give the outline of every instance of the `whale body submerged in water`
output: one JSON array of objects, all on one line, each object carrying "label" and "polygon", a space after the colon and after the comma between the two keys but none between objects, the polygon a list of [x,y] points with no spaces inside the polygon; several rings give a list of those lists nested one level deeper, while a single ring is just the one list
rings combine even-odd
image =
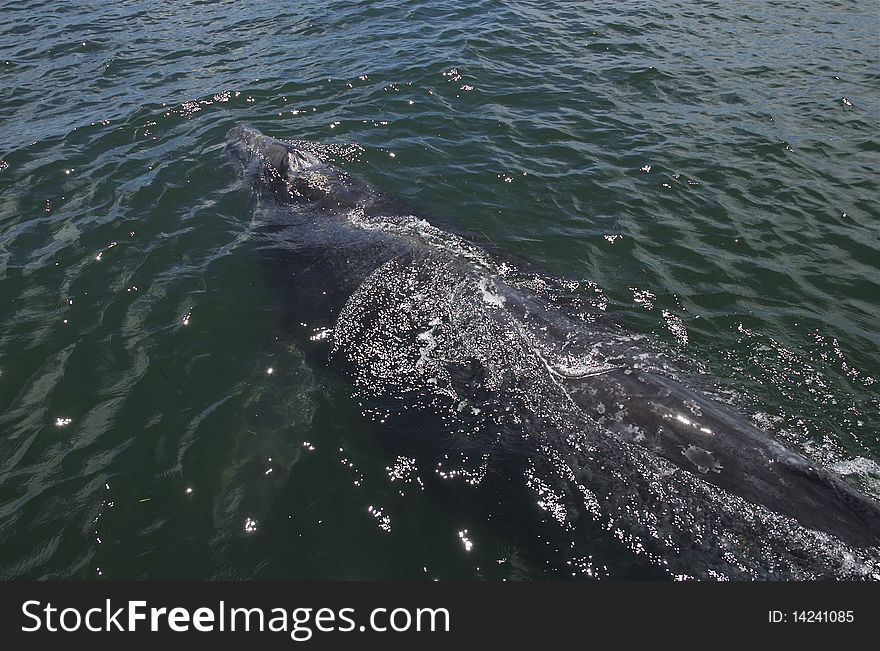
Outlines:
[{"label": "whale body submerged in water", "polygon": [[320,339],[322,353],[350,375],[363,411],[380,422],[405,449],[433,448],[464,459],[454,472],[475,485],[494,482],[518,496],[509,511],[537,506],[540,535],[556,545],[558,570],[576,577],[596,574],[595,551],[605,545],[622,546],[631,552],[633,576],[656,574],[687,578],[880,578],[880,505],[830,471],[785,446],[731,409],[686,386],[640,336],[611,323],[586,299],[591,287],[538,274],[423,218],[359,178],[327,163],[309,143],[276,140],[246,126],[235,126],[227,133],[227,150],[253,184],[258,202],[256,228],[271,254],[268,268],[296,322],[305,325],[303,341]]}]

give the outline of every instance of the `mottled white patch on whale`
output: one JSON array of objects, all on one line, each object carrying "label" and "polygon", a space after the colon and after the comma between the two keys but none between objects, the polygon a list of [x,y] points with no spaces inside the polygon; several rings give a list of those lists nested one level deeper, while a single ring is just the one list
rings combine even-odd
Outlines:
[{"label": "mottled white patch on whale", "polygon": [[717,462],[711,452],[694,445],[690,445],[686,448],[682,448],[682,454],[697,467],[700,472],[705,474],[711,471],[719,474],[723,468],[721,464]]},{"label": "mottled white patch on whale", "polygon": [[497,293],[497,288],[491,280],[487,278],[484,278],[480,280],[478,287],[481,293],[482,300],[488,305],[496,307],[503,307],[505,300],[502,296]]}]

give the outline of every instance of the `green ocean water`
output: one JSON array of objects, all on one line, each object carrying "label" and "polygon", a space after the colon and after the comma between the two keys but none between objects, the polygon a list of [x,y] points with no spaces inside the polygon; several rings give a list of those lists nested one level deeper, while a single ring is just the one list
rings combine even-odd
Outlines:
[{"label": "green ocean water", "polygon": [[[248,227],[252,202],[224,163],[224,133],[242,121],[276,137],[318,141],[361,152],[339,163],[424,212],[471,231],[554,275],[593,282],[609,314],[712,380],[713,390],[767,431],[876,496],[880,490],[880,220],[880,17],[877,2],[742,3],[418,2],[160,3],[0,2],[0,402],[0,578],[162,578],[501,579],[560,578],[539,561],[522,556],[506,531],[463,496],[439,496],[402,480],[406,463],[381,444],[380,425],[363,417],[343,378],[315,366],[284,340],[271,287]],[[269,444],[289,456],[291,473],[276,482],[251,466]],[[256,504],[253,523],[234,522],[230,505],[243,495]],[[606,566],[604,577],[626,577],[624,551],[620,567]]]}]

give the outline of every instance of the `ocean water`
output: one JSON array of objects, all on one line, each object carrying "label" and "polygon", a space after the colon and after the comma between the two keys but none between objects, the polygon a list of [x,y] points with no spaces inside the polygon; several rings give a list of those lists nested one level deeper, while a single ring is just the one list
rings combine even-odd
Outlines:
[{"label": "ocean water", "polygon": [[[734,404],[758,426],[877,497],[880,491],[880,225],[877,207],[880,153],[880,34],[876,2],[736,3],[426,2],[172,3],[0,2],[0,515],[0,578],[138,579],[143,578],[517,579],[564,578],[545,557],[531,557],[460,488],[442,495],[412,479],[407,459],[382,446],[381,424],[364,417],[344,380],[302,356],[279,328],[277,304],[249,228],[251,200],[224,163],[224,135],[235,123],[248,123],[275,137],[317,141],[338,152],[339,164],[425,213],[436,215],[557,276],[594,283],[608,314],[711,382],[712,395]],[[270,445],[293,465],[278,481],[253,464]],[[598,574],[609,579],[630,577],[626,549],[617,563],[608,561]],[[251,499],[259,516],[241,523],[230,515]]]}]

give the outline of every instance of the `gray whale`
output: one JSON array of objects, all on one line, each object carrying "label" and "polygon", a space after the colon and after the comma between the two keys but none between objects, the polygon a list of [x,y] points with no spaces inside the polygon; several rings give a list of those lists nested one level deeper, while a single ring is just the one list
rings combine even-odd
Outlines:
[{"label": "gray whale", "polygon": [[588,303],[585,284],[550,278],[418,215],[364,181],[326,162],[310,143],[277,140],[243,125],[228,132],[226,148],[256,192],[257,236],[271,253],[268,267],[301,338],[349,374],[365,413],[397,432],[415,448],[423,442],[470,459],[453,472],[475,484],[514,474],[528,503],[539,506],[542,535],[552,540],[565,573],[592,577],[598,572],[592,552],[601,538],[628,549],[637,560],[678,578],[880,578],[880,505],[841,478],[779,442],[730,408],[686,386],[641,337],[610,322]]}]

